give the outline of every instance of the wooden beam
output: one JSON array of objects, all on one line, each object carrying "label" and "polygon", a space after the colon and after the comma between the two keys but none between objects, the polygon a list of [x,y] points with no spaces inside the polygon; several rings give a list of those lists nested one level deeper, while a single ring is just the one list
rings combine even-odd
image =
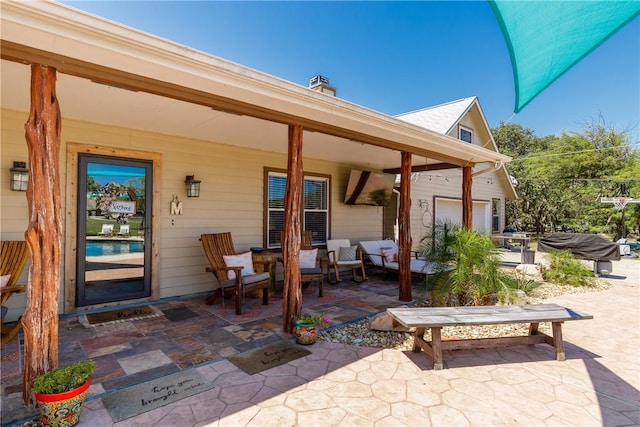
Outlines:
[{"label": "wooden beam", "polygon": [[94,82],[136,92],[143,92],[204,106],[228,113],[253,117],[287,125],[294,124],[302,125],[304,129],[402,152],[409,152],[415,155],[462,166],[469,161],[424,148],[400,143],[396,141],[365,133],[281,111],[270,109],[258,104],[254,104],[222,96],[216,94],[155,79],[66,56],[53,53],[5,40],[0,40],[0,57],[6,60],[27,64],[36,63],[48,65],[55,68],[62,73],[90,80]]},{"label": "wooden beam", "polygon": [[[443,162],[444,163],[437,163],[425,165],[417,165],[411,167],[411,173],[442,170],[458,168],[462,166],[454,164]],[[400,174],[402,168],[389,168],[383,170],[384,173],[395,174]]]},{"label": "wooden beam", "polygon": [[399,286],[399,297],[400,301],[412,301],[412,287],[411,264],[411,254],[412,242],[410,224],[410,219],[411,199],[410,195],[411,187],[411,154],[406,152],[401,152],[401,171],[398,222],[399,233],[398,240]]},{"label": "wooden beam", "polygon": [[463,227],[468,230],[471,230],[473,225],[473,212],[472,189],[472,184],[473,180],[472,175],[472,168],[468,166],[463,167],[462,192],[462,215]]},{"label": "wooden beam", "polygon": [[59,161],[61,125],[61,116],[56,91],[56,69],[36,64],[31,66],[31,101],[29,117],[25,125],[25,136],[28,148],[29,183],[26,194],[29,213],[29,221],[25,236],[30,252],[29,285],[27,289],[27,304],[21,320],[24,332],[24,364],[22,394],[23,404],[28,405],[33,404],[32,385],[36,376],[58,367],[58,304],[61,273],[60,269],[61,253],[62,225]]},{"label": "wooden beam", "polygon": [[299,265],[301,227],[300,222],[300,212],[302,199],[303,181],[302,144],[303,127],[299,125],[290,125],[288,129],[288,143],[287,180],[285,192],[285,203],[284,226],[282,246],[282,254],[286,261],[284,265],[283,314],[283,330],[288,333],[294,332],[296,318],[301,314],[302,302],[302,294]]}]

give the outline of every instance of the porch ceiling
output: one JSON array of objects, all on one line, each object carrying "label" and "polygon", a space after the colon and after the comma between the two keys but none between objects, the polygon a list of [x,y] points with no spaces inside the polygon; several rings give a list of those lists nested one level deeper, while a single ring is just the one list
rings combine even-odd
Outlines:
[{"label": "porch ceiling", "polygon": [[[126,90],[92,82],[88,80],[64,74],[58,74],[57,91],[63,118],[72,119],[141,130],[286,154],[288,145],[286,125],[271,121],[214,110],[208,107],[151,94]],[[332,161],[375,169],[395,167],[400,163],[400,152],[391,155],[388,149],[356,142],[317,132],[306,131],[304,135],[303,149],[305,157]],[[30,93],[30,66],[3,60],[0,65],[1,107],[25,112],[25,122],[29,111]],[[425,158],[415,157],[414,162],[417,166],[427,163]]]},{"label": "porch ceiling", "polygon": [[305,129],[303,144],[305,157],[320,159],[374,169],[394,168],[400,166],[400,150],[412,153],[413,166],[440,163],[466,165],[487,162],[509,161],[508,157],[410,124],[394,118],[212,56],[96,17],[66,6],[49,2],[2,2],[1,49],[2,107],[23,111],[29,110],[30,68],[24,64],[38,63],[55,67],[59,70],[57,91],[63,117],[282,153],[287,152],[287,124],[302,124]]}]

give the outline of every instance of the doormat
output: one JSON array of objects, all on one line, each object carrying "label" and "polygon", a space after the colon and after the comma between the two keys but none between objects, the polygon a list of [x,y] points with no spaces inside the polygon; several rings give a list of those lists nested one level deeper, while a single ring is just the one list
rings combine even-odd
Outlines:
[{"label": "doormat", "polygon": [[287,363],[294,360],[311,354],[311,352],[303,348],[288,341],[280,341],[242,353],[226,357],[229,361],[250,375]]},{"label": "doormat", "polygon": [[135,385],[109,394],[102,398],[102,402],[114,421],[117,422],[166,405],[193,395],[214,388],[213,384],[194,369],[185,370],[158,379]]},{"label": "doormat", "polygon": [[194,318],[199,316],[197,313],[185,307],[178,307],[176,308],[165,308],[163,311],[163,315],[169,320],[173,322],[181,321],[191,319],[189,318]]},{"label": "doormat", "polygon": [[147,305],[137,307],[121,308],[105,312],[85,314],[79,316],[78,320],[84,327],[95,327],[95,326],[122,322],[147,318],[157,317],[164,314],[158,309],[152,306]]}]

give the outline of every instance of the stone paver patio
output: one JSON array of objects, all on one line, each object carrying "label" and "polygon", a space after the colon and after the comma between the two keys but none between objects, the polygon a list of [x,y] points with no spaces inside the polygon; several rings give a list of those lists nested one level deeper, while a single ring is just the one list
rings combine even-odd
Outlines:
[{"label": "stone paver patio", "polygon": [[593,314],[594,320],[565,323],[564,328],[567,361],[555,361],[552,347],[545,345],[513,347],[506,349],[449,352],[445,357],[446,370],[434,371],[428,368],[428,355],[319,342],[310,347],[312,355],[252,376],[246,374],[226,360],[196,368],[216,386],[211,390],[115,424],[99,399],[87,403],[79,426],[327,426],[461,426],[514,425],[537,426],[640,426],[640,264],[637,260],[626,259],[616,263],[610,279],[614,286],[603,292],[566,295],[552,299],[553,302]]}]

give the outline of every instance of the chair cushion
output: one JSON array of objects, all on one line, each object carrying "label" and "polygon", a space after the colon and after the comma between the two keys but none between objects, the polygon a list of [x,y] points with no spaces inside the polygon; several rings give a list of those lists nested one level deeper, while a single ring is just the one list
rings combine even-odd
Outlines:
[{"label": "chair cushion", "polygon": [[[255,272],[253,265],[251,252],[248,252],[236,255],[223,256],[226,267],[239,266],[244,267],[241,271],[241,276],[253,275]],[[228,271],[228,278],[233,280],[236,276],[234,271]]]},{"label": "chair cushion", "polygon": [[317,248],[310,250],[300,250],[299,265],[300,268],[312,268],[316,267],[316,263],[317,253],[318,249]]},{"label": "chair cushion", "polygon": [[386,264],[387,263],[396,262],[397,260],[397,252],[392,249],[382,249],[381,252],[385,259]]},{"label": "chair cushion", "polygon": [[11,275],[2,275],[4,276],[0,276],[0,288],[5,287],[8,283],[11,277]]},{"label": "chair cushion", "polygon": [[338,257],[338,261],[352,261],[356,260],[357,251],[357,246],[350,246],[348,247],[340,247],[339,250]]},{"label": "chair cushion", "polygon": [[242,277],[242,281],[244,285],[247,285],[255,283],[266,280],[268,280],[270,277],[268,272],[263,272],[261,273],[254,274],[250,275],[247,275]]}]

